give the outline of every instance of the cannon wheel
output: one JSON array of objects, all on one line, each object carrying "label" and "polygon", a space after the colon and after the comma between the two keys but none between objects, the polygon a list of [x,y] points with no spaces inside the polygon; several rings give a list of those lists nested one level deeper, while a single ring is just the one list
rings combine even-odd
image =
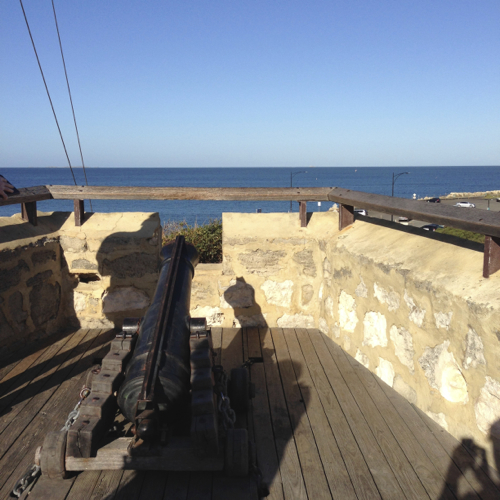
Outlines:
[{"label": "cannon wheel", "polygon": [[67,431],[60,431],[58,432],[50,432],[45,437],[41,451],[40,462],[42,474],[46,475],[51,479],[64,479],[68,477],[68,474],[65,468],[65,458],[67,435]]},{"label": "cannon wheel", "polygon": [[230,381],[228,389],[228,393],[231,403],[231,407],[237,412],[243,413],[249,411],[250,391],[249,374],[247,368],[236,368],[231,370],[230,377]]},{"label": "cannon wheel", "polygon": [[225,473],[231,477],[243,477],[248,475],[249,469],[249,457],[248,434],[246,429],[228,429],[226,438],[225,451]]}]

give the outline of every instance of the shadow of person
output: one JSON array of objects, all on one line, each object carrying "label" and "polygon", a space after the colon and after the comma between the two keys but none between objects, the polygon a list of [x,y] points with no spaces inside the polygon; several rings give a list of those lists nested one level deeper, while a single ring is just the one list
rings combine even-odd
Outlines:
[{"label": "shadow of person", "polygon": [[[444,486],[440,498],[442,500],[449,497],[449,493],[448,489],[450,489],[458,500],[466,500],[479,498],[492,499],[500,498],[500,483],[494,478],[499,476],[490,466],[487,459],[486,450],[482,447],[476,444],[474,440],[469,438],[463,438],[460,443],[453,451]],[[498,434],[496,434],[500,421],[497,421],[492,427],[490,434],[490,439],[494,440],[494,454],[497,468],[499,455],[498,448]]]},{"label": "shadow of person", "polygon": [[230,286],[223,292],[223,300],[221,306],[224,308],[232,308],[234,313],[233,327],[268,327],[267,323],[260,306],[255,300],[255,291],[252,285],[248,284],[243,277],[237,277],[231,281]]},{"label": "shadow of person", "polygon": [[[227,335],[235,335],[229,343],[222,338],[222,361],[233,359],[239,351],[243,356],[245,364],[249,367],[251,381],[255,386],[255,397],[251,402],[246,422],[248,426],[250,440],[255,441],[257,465],[256,477],[262,476],[262,481],[258,488],[258,495],[261,499],[269,494],[281,496],[291,486],[287,483],[291,471],[294,476],[293,487],[304,488],[304,484],[298,486],[302,476],[300,470],[292,470],[300,466],[295,444],[290,445],[300,438],[295,434],[303,432],[303,416],[307,411],[309,393],[301,388],[299,383],[303,370],[302,362],[291,354],[287,346],[287,338],[296,342],[295,331],[269,327],[261,308],[255,299],[255,289],[242,277],[237,277],[223,293],[223,297],[226,307],[231,307],[234,312],[233,328],[242,328],[241,335],[232,333],[226,330]],[[226,335],[223,329],[222,336]]]},{"label": "shadow of person", "polygon": [[152,213],[138,224],[132,219],[129,226],[137,225],[134,231],[119,230],[103,239],[96,254],[97,266],[97,279],[102,282],[96,286],[103,289],[102,298],[102,304],[103,326],[121,328],[124,317],[142,317],[151,303],[156,287],[160,262],[161,238],[161,227],[158,214]]},{"label": "shadow of person", "polygon": [[[493,449],[493,453],[495,464],[495,468],[500,474],[500,419],[493,423],[490,429],[489,438],[492,443]],[[498,486],[500,487],[500,483]]]}]

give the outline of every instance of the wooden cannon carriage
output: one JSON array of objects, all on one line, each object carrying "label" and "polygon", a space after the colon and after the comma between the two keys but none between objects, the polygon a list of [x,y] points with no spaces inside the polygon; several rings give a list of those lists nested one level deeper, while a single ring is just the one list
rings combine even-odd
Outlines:
[{"label": "wooden cannon carriage", "polygon": [[[235,411],[246,411],[251,391],[247,368],[232,369],[229,380],[221,366],[214,363],[211,335],[204,319],[189,317],[191,283],[198,260],[196,249],[179,236],[175,242],[163,248],[160,276],[152,304],[142,320],[131,318],[124,321],[123,329],[112,342],[109,353],[90,370],[76,406],[63,429],[48,433],[34,460],[50,478],[65,478],[69,471],[125,469],[183,471],[225,471],[228,475],[243,476],[249,473],[250,449],[246,429],[234,429]],[[233,400],[235,408],[230,407],[230,396]]]}]

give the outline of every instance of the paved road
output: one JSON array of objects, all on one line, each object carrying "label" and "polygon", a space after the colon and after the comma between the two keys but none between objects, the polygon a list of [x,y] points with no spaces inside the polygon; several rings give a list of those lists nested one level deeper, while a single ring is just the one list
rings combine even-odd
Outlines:
[{"label": "paved road", "polygon": [[[460,208],[463,210],[488,210],[488,204],[491,211],[500,212],[500,202],[497,202],[495,198],[488,200],[481,198],[461,198],[459,199],[447,199],[441,200],[441,204],[451,205],[455,205],[459,201],[469,201],[475,204],[477,208]],[[377,212],[373,211],[369,211],[368,216],[382,219],[387,220],[391,219],[390,215]],[[428,223],[427,221],[412,220],[409,224],[410,226],[420,227]],[[394,219],[397,223],[399,217],[395,216]]]}]

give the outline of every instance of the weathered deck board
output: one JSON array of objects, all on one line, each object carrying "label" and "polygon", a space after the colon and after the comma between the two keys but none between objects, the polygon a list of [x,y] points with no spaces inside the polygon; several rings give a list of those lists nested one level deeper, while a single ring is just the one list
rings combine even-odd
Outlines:
[{"label": "weathered deck board", "polygon": [[349,386],[344,379],[340,370],[328,349],[324,336],[320,332],[313,330],[310,335],[323,368],[333,389],[361,452],[368,466],[382,498],[398,500],[406,497],[398,482],[377,441],[357,404]]},{"label": "weathered deck board", "polygon": [[[298,453],[301,469],[307,492],[309,498],[320,499],[327,499],[332,497],[328,486],[316,443],[307,414],[306,406],[309,402],[304,400],[297,382],[296,371],[301,372],[304,368],[297,359],[292,360],[283,335],[283,330],[272,328],[271,332],[278,364],[288,412]],[[294,330],[288,335],[294,335]]]},{"label": "weathered deck board", "polygon": [[[270,411],[267,386],[264,367],[264,363],[257,363],[251,366],[251,380],[255,385],[256,394],[251,403],[251,408],[254,427],[254,436],[257,452],[257,462],[263,477],[263,481],[269,489],[268,500],[283,500],[283,492],[281,474],[279,468],[279,462],[275,445]],[[246,329],[248,338],[248,355],[251,357],[262,357],[262,351],[260,342],[259,331],[257,328]]]},{"label": "weathered deck board", "polygon": [[419,478],[408,461],[397,441],[370,397],[368,392],[363,384],[357,383],[357,376],[352,369],[348,360],[341,348],[328,338],[326,343],[329,350],[350,389],[353,396],[358,406],[362,413],[404,493],[406,498],[416,500],[428,497]]},{"label": "weathered deck board", "polygon": [[[443,500],[471,498],[500,499],[498,474],[421,412],[344,352],[339,346],[316,330],[255,328],[239,329],[213,328],[214,349],[227,370],[239,366],[248,358],[264,358],[250,367],[251,380],[256,384],[256,398],[252,401],[249,413],[240,419],[240,425],[247,425],[256,443],[258,464],[270,489],[269,499],[382,499],[427,498]],[[13,485],[32,461],[34,450],[42,442],[46,432],[60,428],[77,400],[79,390],[94,359],[105,354],[113,332],[80,331],[65,337],[58,337],[52,345],[42,346],[22,360],[12,361],[0,374],[1,404],[6,409],[0,420],[4,430],[0,437],[0,498],[7,498]],[[54,481],[41,477],[27,499],[50,500],[137,500],[155,498],[167,500],[257,500],[256,483],[252,476],[243,479],[227,478],[221,473],[182,473],[119,471],[86,471],[64,481]]]},{"label": "weathered deck board", "polygon": [[431,499],[453,499],[455,497],[449,488],[441,485],[443,478],[426,454],[420,443],[408,428],[404,420],[395,409],[376,380],[374,375],[362,365],[358,363],[350,356],[346,356],[358,378],[366,389],[369,396],[371,398],[390,429],[414,470],[417,471],[419,478]]},{"label": "weathered deck board", "polygon": [[358,499],[370,500],[380,498],[380,495],[354,435],[344,414],[312,343],[307,330],[300,330],[296,332],[311,378],[317,392],[326,415],[332,432],[338,445]]}]

